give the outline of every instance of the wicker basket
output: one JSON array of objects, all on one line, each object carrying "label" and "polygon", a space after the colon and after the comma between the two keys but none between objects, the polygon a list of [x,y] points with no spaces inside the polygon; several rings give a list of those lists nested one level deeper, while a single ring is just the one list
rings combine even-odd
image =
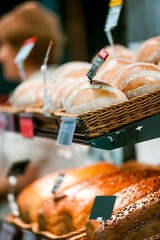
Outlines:
[{"label": "wicker basket", "polygon": [[93,138],[98,137],[105,134],[110,131],[114,130],[121,127],[143,119],[149,117],[158,113],[160,113],[160,90],[155,91],[132,99],[121,103],[100,109],[93,111],[77,115],[67,114],[66,115],[63,111],[59,111],[55,112],[55,115],[58,116],[74,117],[78,117],[80,118],[82,122],[86,132],[89,138]]},{"label": "wicker basket", "polygon": [[158,234],[157,234],[151,237],[146,238],[143,240],[160,240],[160,233]]}]

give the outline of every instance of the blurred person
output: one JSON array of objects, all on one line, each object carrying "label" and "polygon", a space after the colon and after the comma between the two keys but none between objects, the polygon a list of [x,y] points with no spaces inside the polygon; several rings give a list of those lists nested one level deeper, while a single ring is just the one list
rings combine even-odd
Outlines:
[{"label": "blurred person", "polygon": [[[28,1],[22,3],[14,8],[13,10],[1,17],[0,22],[0,62],[2,66],[4,77],[11,81],[21,82],[19,70],[14,61],[15,58],[24,41],[34,36],[37,36],[37,41],[34,47],[24,63],[25,73],[26,77],[25,81],[29,81],[36,78],[38,82],[42,75],[40,68],[43,63],[46,52],[50,41],[53,40],[53,45],[48,59],[47,78],[48,79],[59,64],[63,55],[63,43],[65,38],[61,26],[59,17],[39,3],[32,1]],[[19,134],[8,133],[4,133],[0,140],[0,199],[4,198],[4,202],[1,201],[0,208],[0,218],[4,218],[10,210],[8,207],[6,200],[6,196],[9,190],[9,183],[6,174],[11,165],[15,162],[20,161],[28,158],[31,162],[22,176],[18,177],[18,183],[16,189],[16,194],[35,179],[46,174],[56,170],[79,166],[85,164],[85,157],[87,148],[73,145],[70,149],[63,147],[54,146],[55,142],[52,140],[34,137],[33,140],[25,139]]]}]

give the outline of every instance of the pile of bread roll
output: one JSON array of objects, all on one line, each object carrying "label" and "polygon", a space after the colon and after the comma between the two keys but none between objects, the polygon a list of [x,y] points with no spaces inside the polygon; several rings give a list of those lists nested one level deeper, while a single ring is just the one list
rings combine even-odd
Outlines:
[{"label": "pile of bread roll", "polygon": [[[18,196],[17,201],[19,208],[21,221],[36,226],[38,232],[48,232],[57,235],[65,234],[85,227],[88,239],[107,239],[105,240],[114,239],[144,239],[160,232],[159,224],[160,218],[160,169],[136,163],[136,162],[118,167],[112,164],[104,162],[62,171],[49,174],[35,181],[21,192]],[[102,226],[95,220],[88,220],[96,195],[113,195],[117,195],[115,206],[110,220],[105,221],[104,232]],[[66,174],[57,193],[52,193],[53,186],[58,176],[62,172]]]},{"label": "pile of bread roll", "polygon": [[[160,64],[160,37],[154,37],[144,42],[135,52],[123,46],[119,45],[115,45],[116,59],[112,48],[108,46],[104,48],[109,52],[109,57],[103,64],[96,75],[95,80],[101,80],[102,82],[98,84],[93,81],[92,85],[85,76],[76,83],[73,83],[68,89],[65,94],[62,100],[63,107],[67,113],[79,114],[80,113],[86,112],[113,105],[151,92],[160,89],[160,66],[157,65]],[[95,60],[96,56],[93,56],[92,63]],[[107,83],[108,85],[104,84]]]},{"label": "pile of bread roll", "polygon": [[[103,64],[95,76],[92,84],[90,82],[86,75],[97,56],[97,54],[93,57],[91,63],[83,61],[73,61],[65,63],[60,66],[55,70],[50,79],[47,79],[48,98],[50,102],[49,111],[51,113],[58,109],[63,108],[67,113],[78,114],[95,110],[123,102],[136,97],[156,90],[160,88],[160,37],[154,37],[143,42],[135,52],[119,44],[115,44],[116,58],[112,48],[113,47],[107,46],[103,48],[108,51],[109,56]],[[38,104],[44,105],[44,95],[43,86],[44,88],[43,77],[40,80],[34,79],[20,84],[14,92],[12,96],[12,103],[13,107],[22,108]],[[98,83],[94,80],[98,80]]]}]

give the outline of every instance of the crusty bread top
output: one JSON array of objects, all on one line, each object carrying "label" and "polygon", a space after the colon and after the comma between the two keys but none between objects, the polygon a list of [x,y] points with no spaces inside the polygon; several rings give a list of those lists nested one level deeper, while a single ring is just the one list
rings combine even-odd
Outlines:
[{"label": "crusty bread top", "polygon": [[148,39],[141,44],[137,50],[135,54],[135,61],[138,62],[148,62],[156,64],[158,64],[158,63],[160,59],[160,36],[156,36],[158,37],[153,37],[149,39]]}]

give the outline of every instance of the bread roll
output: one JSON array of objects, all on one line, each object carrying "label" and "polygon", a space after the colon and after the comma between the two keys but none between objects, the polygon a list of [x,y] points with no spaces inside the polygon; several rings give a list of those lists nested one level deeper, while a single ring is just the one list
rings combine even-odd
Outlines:
[{"label": "bread roll", "polygon": [[43,90],[44,84],[42,79],[36,79],[28,81],[27,81],[20,84],[14,91],[10,100],[12,106],[17,108],[26,107],[33,104],[41,102],[45,101],[44,100],[44,94]]},{"label": "bread roll", "polygon": [[102,66],[99,70],[96,75],[97,79],[100,79],[108,83],[113,86],[114,86],[114,82],[112,82],[112,78],[115,72],[122,67],[127,65],[130,64],[131,64],[131,62],[123,60],[124,59],[114,59],[114,58],[109,61],[106,60],[103,64]]},{"label": "bread roll", "polygon": [[80,167],[68,170],[64,170],[55,172],[38,179],[31,184],[22,191],[18,196],[17,200],[19,208],[21,218],[27,223],[35,222],[37,221],[37,217],[38,211],[40,207],[46,199],[54,197],[53,196],[52,190],[55,182],[58,176],[59,172],[65,173],[66,175],[57,193],[58,194],[59,194],[69,187],[70,187],[81,182],[99,174],[113,174],[113,173],[118,171],[117,167],[112,164],[108,163],[96,163],[96,164]]},{"label": "bread roll", "polygon": [[129,99],[154,91],[160,88],[160,67],[156,66],[155,64],[149,63],[144,63],[140,62],[138,63],[130,64],[127,66],[123,67],[115,73],[115,74],[112,79],[114,85],[118,85],[117,86],[127,97]]},{"label": "bread roll", "polygon": [[153,37],[143,42],[137,50],[135,54],[135,61],[138,62],[147,62],[151,63],[158,64],[158,63],[160,59],[160,36],[156,36],[158,37]]},{"label": "bread roll", "polygon": [[103,229],[102,231],[102,226],[99,226],[93,235],[92,240],[129,240],[133,239],[140,240],[147,238],[145,237],[150,237],[160,232],[159,223],[160,225],[160,191],[158,191],[151,194],[146,195],[148,196],[143,197],[138,200],[133,202],[127,206],[121,209],[113,214],[110,220],[105,221],[104,231]]},{"label": "bread roll", "polygon": [[141,171],[134,173],[130,173],[126,172],[122,173],[116,173],[111,176],[106,175],[98,176],[88,180],[69,188],[65,192],[66,196],[62,199],[57,200],[59,201],[54,202],[52,198],[44,203],[40,210],[39,209],[39,214],[38,218],[39,226],[40,231],[47,231],[57,235],[60,235],[84,227],[87,219],[90,213],[94,200],[95,196],[100,195],[112,195],[123,188],[132,184],[138,182],[143,179],[154,176],[159,175],[159,171],[145,170],[146,171]]},{"label": "bread roll", "polygon": [[87,73],[91,66],[92,65],[87,62],[83,61],[72,61],[63,64],[57,68],[53,75],[52,74],[51,82],[57,82],[49,89],[49,93],[51,96],[51,103],[50,110],[51,112],[57,109],[62,108],[62,98],[65,92],[70,86],[73,83],[79,78],[81,77],[85,77]]},{"label": "bread roll", "polygon": [[[132,50],[128,48],[127,47],[120,44],[115,44],[114,46],[117,58],[125,61],[133,62],[133,60],[135,56],[135,52]],[[107,61],[115,58],[113,50],[113,48],[109,45],[105,46],[104,48],[108,53],[109,51],[109,58],[108,56]],[[92,58],[92,62],[94,61],[97,55],[97,54]]]},{"label": "bread roll", "polygon": [[59,66],[54,72],[51,78],[51,82],[55,82],[58,83],[62,82],[67,78],[72,78],[76,79],[80,77],[84,77],[87,73],[91,66],[91,64],[85,61],[72,61],[65,63]]},{"label": "bread roll", "polygon": [[74,114],[78,114],[95,110],[112,105],[112,104],[116,104],[127,100],[126,96],[119,90],[113,87],[108,84],[102,83],[95,83],[94,80],[92,84],[90,84],[90,81],[85,78],[82,78],[78,80],[78,81],[71,85],[71,86],[65,93],[64,97],[62,101],[64,109],[68,113]]}]

